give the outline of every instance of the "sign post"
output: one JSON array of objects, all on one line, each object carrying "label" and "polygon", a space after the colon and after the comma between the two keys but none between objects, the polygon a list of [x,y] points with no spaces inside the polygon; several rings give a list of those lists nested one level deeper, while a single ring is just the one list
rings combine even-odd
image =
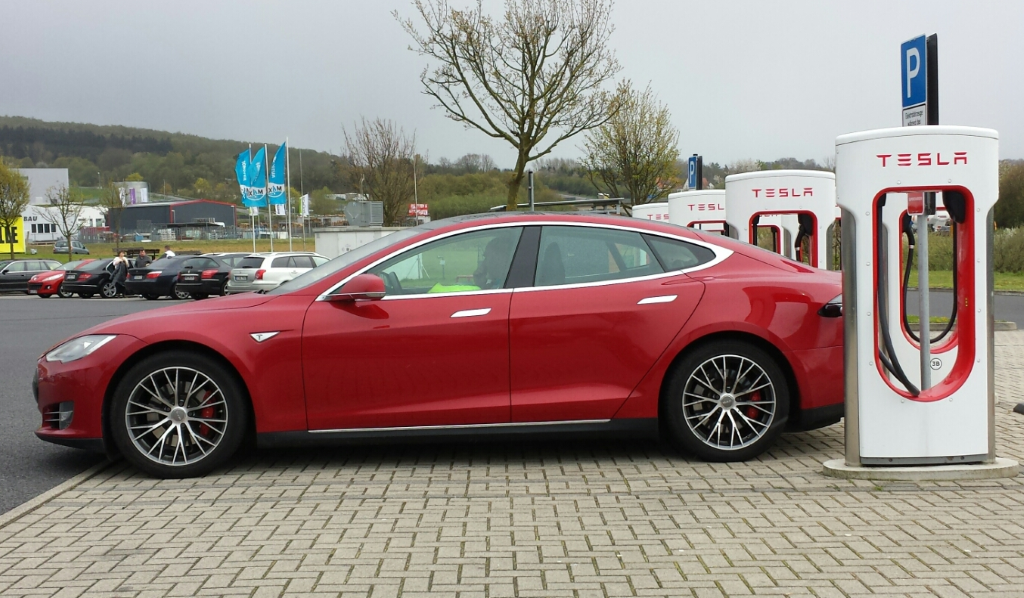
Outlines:
[{"label": "sign post", "polygon": [[[901,44],[901,93],[903,126],[938,125],[938,76],[937,35],[926,36],[922,35]],[[935,212],[935,193],[929,192],[922,195],[919,211],[911,213],[915,218],[917,231],[919,307],[920,329],[921,390],[931,387],[930,373],[928,365],[931,359],[930,334],[930,315],[928,258],[929,254],[928,219]]]}]

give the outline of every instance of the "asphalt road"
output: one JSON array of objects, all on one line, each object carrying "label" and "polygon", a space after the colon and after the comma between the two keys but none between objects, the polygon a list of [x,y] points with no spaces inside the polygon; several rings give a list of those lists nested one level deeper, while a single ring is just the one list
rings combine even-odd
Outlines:
[{"label": "asphalt road", "polygon": [[[996,294],[994,301],[995,316],[997,320],[1015,322],[1019,329],[1024,329],[1024,295],[1010,295]],[[931,316],[949,317],[952,308],[953,296],[952,291],[932,290],[929,294],[929,308]],[[917,291],[909,291],[907,301],[907,313],[915,315],[919,313],[919,300]]]},{"label": "asphalt road", "polygon": [[102,455],[54,445],[38,440],[34,434],[41,420],[32,396],[31,382],[36,360],[48,348],[66,338],[92,326],[119,316],[178,303],[168,299],[149,301],[137,298],[117,299],[62,299],[55,297],[44,299],[24,295],[0,294],[0,447],[0,513],[4,513],[81,472],[104,459]]}]

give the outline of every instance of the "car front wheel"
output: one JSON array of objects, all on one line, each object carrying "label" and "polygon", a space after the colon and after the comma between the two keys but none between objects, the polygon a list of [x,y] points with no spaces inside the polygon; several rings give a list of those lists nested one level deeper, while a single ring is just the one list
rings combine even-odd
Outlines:
[{"label": "car front wheel", "polygon": [[760,348],[743,342],[717,341],[700,347],[688,354],[672,369],[663,401],[663,413],[673,441],[683,450],[705,460],[722,462],[747,460],[757,456],[770,448],[784,428],[788,415],[790,391],[784,374],[773,358]]},{"label": "car front wheel", "polygon": [[59,297],[64,298],[72,298],[74,294],[74,293],[64,290],[62,284],[58,289],[57,293]]},{"label": "car front wheel", "polygon": [[239,448],[248,424],[248,415],[242,388],[234,376],[218,363],[202,356],[179,351],[172,351],[152,355],[131,368],[116,387],[110,419],[113,438],[122,455],[131,463],[148,474],[162,478],[182,478],[205,475],[231,457]]}]

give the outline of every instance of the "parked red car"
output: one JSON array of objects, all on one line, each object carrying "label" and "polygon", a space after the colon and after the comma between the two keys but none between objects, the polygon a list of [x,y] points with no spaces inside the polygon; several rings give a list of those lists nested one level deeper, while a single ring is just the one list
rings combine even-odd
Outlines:
[{"label": "parked red car", "polygon": [[393,233],[332,260],[267,293],[249,293],[143,312],[100,324],[46,352],[38,361],[34,388],[43,423],[36,434],[45,441],[117,453],[155,477],[184,477],[204,474],[227,460],[251,433],[261,446],[328,444],[351,439],[540,433],[664,434],[683,449],[705,460],[746,460],[767,450],[784,429],[806,429],[835,423],[842,415],[842,326],[840,273],[818,270],[737,241],[667,224],[610,216],[526,213],[456,217]]},{"label": "parked red car", "polygon": [[61,286],[67,271],[73,270],[84,264],[94,261],[94,259],[85,259],[68,262],[53,270],[37,274],[31,277],[28,284],[28,293],[37,295],[42,298],[48,298],[53,295],[56,294],[63,298],[69,298],[73,296],[73,292],[69,292],[62,290]]}]

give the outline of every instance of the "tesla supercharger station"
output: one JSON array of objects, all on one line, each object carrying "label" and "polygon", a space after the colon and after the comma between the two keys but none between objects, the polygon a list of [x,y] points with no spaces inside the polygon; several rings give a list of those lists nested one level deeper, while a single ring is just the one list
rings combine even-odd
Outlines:
[{"label": "tesla supercharger station", "polygon": [[[728,222],[734,238],[757,245],[757,228],[769,227],[775,240],[774,251],[794,259],[805,261],[815,267],[825,268],[829,242],[828,232],[835,219],[835,174],[823,171],[778,170],[753,172],[731,175],[726,178],[726,201],[729,207]],[[809,256],[802,256],[799,248],[804,237],[809,237]]]},{"label": "tesla supercharger station", "polygon": [[[844,366],[846,413],[846,465],[850,467],[886,465],[937,465],[995,462],[992,291],[992,210],[998,196],[998,135],[994,130],[951,126],[927,126],[876,130],[841,136],[836,141],[838,202],[842,210],[843,295],[845,327]],[[955,239],[955,329],[933,347],[927,325],[915,341],[905,323],[901,247],[906,218],[923,213],[919,234],[924,234],[928,210],[927,201],[933,192],[939,194],[954,224],[951,229]],[[927,284],[922,275],[921,305],[927,306]],[[927,308],[920,317],[927,321]]]},{"label": "tesla supercharger station", "polygon": [[636,205],[632,207],[632,217],[640,219],[667,222],[669,221],[669,213],[668,202],[656,202],[646,204]]},{"label": "tesla supercharger station", "polygon": [[668,208],[670,223],[695,228],[703,231],[720,234],[727,234],[727,223],[726,194],[724,190],[716,189],[705,189],[673,193],[668,196]]}]

